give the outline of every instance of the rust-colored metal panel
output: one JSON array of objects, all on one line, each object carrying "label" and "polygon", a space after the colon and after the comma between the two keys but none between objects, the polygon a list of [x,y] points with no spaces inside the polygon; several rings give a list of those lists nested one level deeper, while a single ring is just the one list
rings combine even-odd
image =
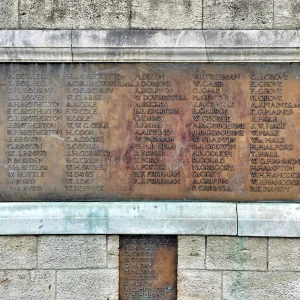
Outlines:
[{"label": "rust-colored metal panel", "polygon": [[177,236],[142,236],[134,235],[132,236],[120,236],[120,300],[139,300],[148,299],[171,300],[177,299]]},{"label": "rust-colored metal panel", "polygon": [[199,64],[195,63],[149,64],[96,64],[0,64],[0,201],[55,201],[162,200],[261,201],[276,200],[299,201],[300,171],[300,131],[299,127],[300,111],[300,64]]}]

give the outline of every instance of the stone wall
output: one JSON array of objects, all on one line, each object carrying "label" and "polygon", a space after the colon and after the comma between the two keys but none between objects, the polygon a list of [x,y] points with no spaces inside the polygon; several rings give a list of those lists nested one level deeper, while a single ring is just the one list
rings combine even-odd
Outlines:
[{"label": "stone wall", "polygon": [[90,235],[75,235],[69,236],[5,236],[0,237],[0,299],[7,300],[27,300],[31,299],[42,300],[59,299],[64,300],[87,299],[114,300],[118,299],[118,283],[119,279],[118,270],[119,257],[118,248],[118,236]]},{"label": "stone wall", "polygon": [[0,28],[5,29],[79,29],[203,29],[293,29],[300,28],[300,0],[295,0],[218,0],[170,0],[166,1],[150,0],[79,0],[75,1],[69,0],[2,0],[0,10]]},{"label": "stone wall", "polygon": [[[270,299],[274,300],[295,299],[300,299],[300,240],[288,238],[262,238],[203,236],[178,236],[178,300],[231,300],[252,299],[259,300]],[[118,300],[118,236],[90,235],[56,236],[42,236],[12,236],[0,237],[0,299],[25,300],[31,299],[48,300],[84,300]]]}]

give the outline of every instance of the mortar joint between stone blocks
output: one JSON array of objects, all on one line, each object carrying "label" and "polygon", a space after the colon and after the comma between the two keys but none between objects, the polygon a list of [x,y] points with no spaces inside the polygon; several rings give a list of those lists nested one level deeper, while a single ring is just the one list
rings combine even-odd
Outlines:
[{"label": "mortar joint between stone blocks", "polygon": [[55,288],[54,286],[55,290],[55,300],[57,300],[57,270],[55,270]]},{"label": "mortar joint between stone blocks", "polygon": [[221,275],[221,300],[223,300],[224,299],[223,294],[223,279],[224,273],[222,270]]},{"label": "mortar joint between stone blocks", "polygon": [[21,22],[20,18],[21,18],[20,10],[21,0],[18,0],[18,13],[17,11],[18,15],[18,28],[21,29]]},{"label": "mortar joint between stone blocks", "polygon": [[109,240],[109,235],[106,235],[106,262],[105,264],[106,268],[109,268],[108,264],[109,260],[109,252],[108,254],[109,248],[109,244],[108,246]]},{"label": "mortar joint between stone blocks", "polygon": [[267,259],[266,264],[266,268],[268,272],[269,268],[269,237],[267,237],[267,242],[266,240],[267,244],[267,247],[266,252],[267,250],[266,257],[266,261]]},{"label": "mortar joint between stone blocks", "polygon": [[39,263],[39,256],[38,258],[39,252],[39,240],[40,236],[36,236],[36,269],[38,269],[38,264],[39,266],[38,261]]},{"label": "mortar joint between stone blocks", "polygon": [[131,31],[132,27],[132,0],[128,0],[129,10],[129,28]]},{"label": "mortar joint between stone blocks", "polygon": [[208,238],[209,237],[205,236],[205,252],[204,267],[206,271],[207,269],[207,250]]}]

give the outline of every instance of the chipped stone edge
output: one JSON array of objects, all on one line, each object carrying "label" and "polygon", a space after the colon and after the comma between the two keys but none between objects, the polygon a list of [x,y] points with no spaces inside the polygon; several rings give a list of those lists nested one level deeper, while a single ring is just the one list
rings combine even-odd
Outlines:
[{"label": "chipped stone edge", "polygon": [[0,62],[133,62],[300,62],[300,30],[0,30]]},{"label": "chipped stone edge", "polygon": [[220,235],[237,235],[236,203],[228,203],[168,202],[87,202],[56,203],[40,202],[38,203],[0,203],[0,229],[1,235],[69,234],[167,234]]}]

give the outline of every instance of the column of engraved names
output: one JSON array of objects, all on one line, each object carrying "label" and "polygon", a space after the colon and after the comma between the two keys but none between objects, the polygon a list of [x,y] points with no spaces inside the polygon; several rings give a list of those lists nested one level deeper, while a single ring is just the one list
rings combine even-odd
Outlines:
[{"label": "column of engraved names", "polygon": [[[161,278],[161,274],[158,274],[155,265],[159,262],[156,261],[158,248],[162,246],[166,247],[171,243],[167,237],[161,238],[162,237],[143,238],[143,236],[127,239],[123,237],[121,246],[123,253],[122,267],[123,271],[121,283],[121,290],[123,290],[121,297],[122,300],[130,300],[155,299],[160,300],[169,299],[170,293],[174,293],[176,287],[169,283],[174,281],[174,278],[169,278],[169,280],[165,286],[163,282],[160,282]],[[170,266],[166,266],[168,269]]]},{"label": "column of engraved names", "polygon": [[43,143],[45,138],[51,136],[62,137],[62,129],[59,128],[58,122],[62,121],[62,103],[52,98],[56,88],[50,84],[49,75],[45,73],[12,73],[8,75],[8,83],[7,130],[7,156],[8,182],[10,191],[15,192],[40,192],[44,189],[42,182],[46,178],[49,167],[45,161],[50,153],[44,147]]},{"label": "column of engraved names", "polygon": [[179,95],[174,93],[172,83],[163,73],[140,73],[136,75],[137,86],[135,92],[134,123],[135,132],[134,155],[134,184],[180,184],[180,171],[176,170],[174,171],[171,166],[167,164],[166,158],[171,151],[176,151],[175,131],[167,125],[166,119],[170,116],[178,116],[180,112],[179,108],[174,106],[174,102],[182,101],[186,100],[186,96]]},{"label": "column of engraved names", "polygon": [[119,78],[119,74],[105,74],[101,73],[95,73],[67,74],[66,93],[66,133],[66,173],[65,188],[70,194],[75,193],[94,193],[105,191],[103,180],[105,165],[105,160],[110,157],[111,151],[105,148],[105,131],[109,130],[109,123],[106,119],[105,115],[101,113],[100,104],[102,108],[107,104],[104,100],[106,96],[112,94],[117,81]]},{"label": "column of engraved names", "polygon": [[284,83],[289,81],[289,75],[285,73],[255,74],[250,74],[250,100],[251,104],[250,113],[251,119],[250,132],[251,136],[250,151],[250,177],[251,179],[250,192],[254,193],[257,192],[263,193],[268,192],[289,192],[293,185],[300,185],[300,180],[298,180],[300,173],[295,173],[295,165],[300,163],[296,153],[293,154],[295,148],[294,145],[287,142],[287,121],[294,116],[294,106],[290,99],[285,99],[284,94]]},{"label": "column of engraved names", "polygon": [[233,158],[235,153],[238,137],[244,136],[245,123],[233,123],[231,114],[235,111],[236,104],[226,92],[229,85],[234,84],[240,79],[240,74],[219,74],[197,73],[193,75],[193,89],[192,93],[193,101],[192,110],[193,122],[192,141],[193,139],[192,151],[192,170],[193,182],[192,191],[223,192],[233,192],[232,187],[230,184],[230,179],[235,169]]}]

